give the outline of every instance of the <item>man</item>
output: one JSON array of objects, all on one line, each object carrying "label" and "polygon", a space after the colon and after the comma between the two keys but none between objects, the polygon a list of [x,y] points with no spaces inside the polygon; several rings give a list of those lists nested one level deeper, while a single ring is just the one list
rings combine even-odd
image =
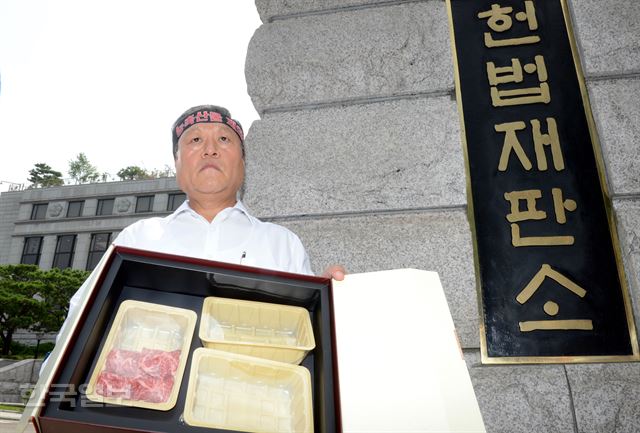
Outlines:
[{"label": "man", "polygon": [[[263,222],[250,215],[237,196],[244,180],[245,164],[244,134],[240,123],[232,118],[228,110],[222,107],[211,105],[191,107],[177,118],[172,128],[173,152],[178,186],[187,194],[187,200],[169,217],[142,220],[124,229],[113,243],[137,248],[240,264],[296,273],[311,274],[309,259],[298,237],[286,228],[275,224]],[[338,266],[328,268],[324,275],[341,280],[345,271]]]},{"label": "man", "polygon": [[244,134],[239,122],[232,119],[229,112],[221,107],[208,105],[193,107],[181,114],[172,127],[173,149],[177,183],[187,196],[187,200],[169,217],[142,220],[124,229],[114,243],[137,248],[240,264],[296,273],[312,274],[307,255],[298,237],[284,227],[261,221],[250,215],[237,196],[244,180]]},{"label": "man", "polygon": [[[244,134],[240,123],[232,118],[228,110],[222,107],[211,105],[191,107],[178,117],[172,128],[173,150],[177,183],[187,196],[187,200],[172,214],[163,218],[157,217],[141,220],[125,228],[114,241],[116,245],[239,264],[295,273],[312,274],[307,254],[298,237],[286,228],[275,224],[263,222],[250,215],[237,196],[244,180],[245,161]],[[76,310],[88,286],[89,278],[70,300],[69,317]],[[342,266],[334,265],[326,269],[322,276],[343,280],[345,272]],[[68,323],[64,323],[59,335]]]}]

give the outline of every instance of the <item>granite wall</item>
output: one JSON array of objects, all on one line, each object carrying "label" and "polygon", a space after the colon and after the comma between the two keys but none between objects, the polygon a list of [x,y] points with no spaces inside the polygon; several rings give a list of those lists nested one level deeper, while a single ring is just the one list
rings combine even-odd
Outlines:
[{"label": "granite wall", "polygon": [[37,381],[42,360],[27,359],[15,362],[0,368],[0,402],[7,403],[25,403],[28,398],[30,390]]},{"label": "granite wall", "polygon": [[[535,432],[640,432],[640,363],[561,365],[482,366],[479,355],[479,332],[471,234],[467,218],[464,163],[453,84],[453,69],[445,2],[441,0],[406,1],[354,0],[255,0],[263,23],[249,44],[245,71],[249,93],[262,118],[250,127],[247,142],[247,179],[244,200],[256,215],[290,227],[300,236],[309,251],[316,273],[334,261],[345,265],[350,272],[412,267],[439,272],[461,341],[488,432],[522,433]],[[619,0],[569,0],[601,144],[636,318],[640,318],[640,50],[640,2]]]}]

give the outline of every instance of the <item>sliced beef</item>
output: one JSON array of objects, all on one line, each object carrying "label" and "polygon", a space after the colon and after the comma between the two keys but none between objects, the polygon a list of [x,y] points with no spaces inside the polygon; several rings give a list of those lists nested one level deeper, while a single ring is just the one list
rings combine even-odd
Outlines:
[{"label": "sliced beef", "polygon": [[139,363],[142,353],[140,352],[125,350],[113,349],[108,354],[105,365],[105,371],[108,371],[130,377],[139,375],[140,373]]},{"label": "sliced beef", "polygon": [[167,401],[171,393],[174,381],[173,376],[166,376],[162,378],[144,375],[132,379],[131,387],[132,391],[132,400],[141,400],[155,403],[159,403]]},{"label": "sliced beef", "polygon": [[122,398],[128,400],[132,398],[132,389],[130,381],[130,378],[107,371],[103,371],[99,374],[96,386],[96,391],[97,393],[106,397]]},{"label": "sliced beef", "polygon": [[177,369],[179,362],[180,350],[169,352],[157,350],[143,349],[139,363],[139,367],[142,372],[154,377],[164,377],[170,375],[174,375]]},{"label": "sliced beef", "polygon": [[140,400],[155,403],[159,403],[167,401],[172,391],[181,351],[179,350],[169,352],[160,350],[144,349],[140,352],[116,349],[112,349],[107,356],[103,371],[99,374],[96,386],[96,392],[106,397],[122,398],[128,400]]}]

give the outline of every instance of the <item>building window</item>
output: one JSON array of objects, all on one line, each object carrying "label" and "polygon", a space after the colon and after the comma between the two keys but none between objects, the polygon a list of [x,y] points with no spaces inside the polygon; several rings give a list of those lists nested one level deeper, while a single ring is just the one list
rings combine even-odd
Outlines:
[{"label": "building window", "polygon": [[175,193],[173,194],[169,194],[168,199],[167,211],[174,211],[184,202],[186,198],[186,194],[182,193]]},{"label": "building window", "polygon": [[33,204],[31,215],[31,220],[45,219],[48,203],[35,203],[37,204]]},{"label": "building window", "polygon": [[114,198],[109,198],[111,199],[99,199],[98,202],[96,211],[96,215],[113,215]]},{"label": "building window", "polygon": [[78,217],[82,216],[82,212],[84,203],[84,201],[72,201],[68,203],[67,214],[66,216],[70,218],[71,217]]},{"label": "building window", "polygon": [[39,263],[41,251],[43,237],[29,237],[25,239],[21,261],[22,264],[29,264],[38,265]]},{"label": "building window", "polygon": [[150,196],[141,196],[137,197],[135,213],[151,212],[153,209],[154,196],[152,195]]},{"label": "building window", "polygon": [[107,249],[109,245],[111,234],[109,233],[94,233],[91,237],[90,247],[88,256],[87,265],[86,269],[90,271],[93,270],[100,260]]},{"label": "building window", "polygon": [[76,235],[59,235],[57,241],[56,248],[52,267],[57,268],[63,269],[71,267],[73,260],[76,237]]}]

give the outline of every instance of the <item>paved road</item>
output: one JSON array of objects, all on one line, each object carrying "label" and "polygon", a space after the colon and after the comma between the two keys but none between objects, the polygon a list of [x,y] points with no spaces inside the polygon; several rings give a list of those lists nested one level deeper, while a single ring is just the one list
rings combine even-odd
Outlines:
[{"label": "paved road", "polygon": [[[15,433],[18,421],[12,421],[1,419],[0,420],[0,433]],[[25,431],[31,433],[35,432],[35,430],[31,424],[30,423],[30,427]]]}]

